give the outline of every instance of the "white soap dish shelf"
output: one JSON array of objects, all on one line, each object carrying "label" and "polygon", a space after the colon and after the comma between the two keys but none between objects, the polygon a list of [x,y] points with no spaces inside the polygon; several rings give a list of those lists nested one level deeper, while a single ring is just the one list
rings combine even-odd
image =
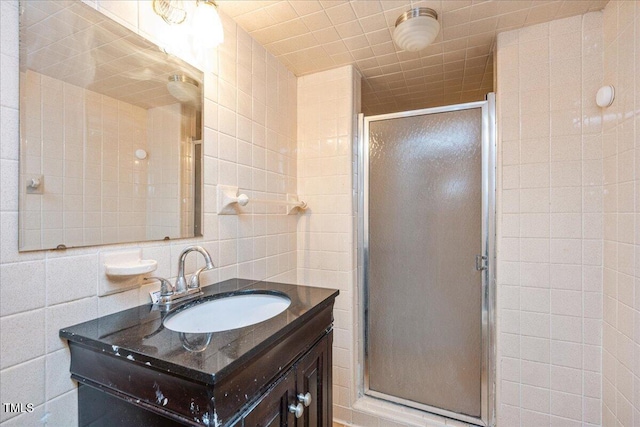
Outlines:
[{"label": "white soap dish shelf", "polygon": [[140,260],[119,263],[115,264],[105,264],[105,273],[110,276],[122,277],[127,276],[134,276],[141,275],[155,271],[157,268],[157,261],[150,259],[145,260],[139,259]]}]

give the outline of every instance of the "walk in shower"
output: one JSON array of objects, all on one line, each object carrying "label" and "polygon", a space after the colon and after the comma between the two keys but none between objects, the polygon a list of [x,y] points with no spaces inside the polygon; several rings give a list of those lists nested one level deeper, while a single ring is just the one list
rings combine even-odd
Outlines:
[{"label": "walk in shower", "polygon": [[495,178],[495,130],[494,97],[491,93],[486,101],[376,116],[364,117],[361,124],[360,171],[360,275],[363,305],[362,394],[479,425],[492,425],[494,392],[493,353],[494,246]]}]

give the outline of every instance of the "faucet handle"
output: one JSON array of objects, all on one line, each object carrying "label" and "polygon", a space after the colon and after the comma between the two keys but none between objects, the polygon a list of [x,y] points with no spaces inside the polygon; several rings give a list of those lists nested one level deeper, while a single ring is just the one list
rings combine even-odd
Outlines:
[{"label": "faucet handle", "polygon": [[152,276],[150,277],[145,277],[144,280],[157,280],[161,282],[160,296],[168,296],[173,295],[174,292],[173,287],[170,282],[170,281],[164,278]]},{"label": "faucet handle", "polygon": [[200,281],[199,277],[201,272],[212,269],[211,268],[206,266],[199,269],[191,276],[188,288],[191,289],[195,289],[200,288]]}]

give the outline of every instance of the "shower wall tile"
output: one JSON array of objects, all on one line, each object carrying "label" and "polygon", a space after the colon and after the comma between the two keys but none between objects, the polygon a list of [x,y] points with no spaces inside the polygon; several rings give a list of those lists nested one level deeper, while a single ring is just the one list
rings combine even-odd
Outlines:
[{"label": "shower wall tile", "polygon": [[[497,49],[497,96],[500,156],[498,170],[498,366],[498,425],[600,425],[599,410],[594,409],[593,394],[602,378],[600,364],[602,310],[599,306],[598,285],[602,280],[602,244],[599,238],[603,224],[602,200],[603,186],[602,178],[603,168],[601,141],[593,136],[593,127],[583,125],[584,121],[600,121],[599,110],[592,107],[593,97],[584,93],[590,82],[602,80],[602,46],[592,41],[602,29],[602,12],[596,12],[499,34]],[[509,396],[511,390],[520,390],[519,400]],[[514,274],[503,268],[505,261],[509,261],[509,270],[519,272]],[[583,387],[587,371],[589,388]],[[516,216],[520,226],[515,228]]]},{"label": "shower wall tile", "polygon": [[615,86],[616,98],[611,106],[605,109],[602,122],[603,174],[605,193],[603,200],[603,209],[605,213],[603,220],[603,257],[604,273],[603,294],[602,351],[603,374],[602,383],[602,415],[603,425],[639,425],[640,418],[640,366],[637,362],[640,358],[640,297],[638,260],[640,239],[638,235],[637,214],[640,210],[638,199],[639,177],[637,173],[638,163],[640,104],[640,83],[637,76],[640,72],[640,40],[640,8],[636,2],[614,1],[608,3],[604,11],[604,37],[594,38],[594,43],[600,43],[604,50],[604,83]]}]

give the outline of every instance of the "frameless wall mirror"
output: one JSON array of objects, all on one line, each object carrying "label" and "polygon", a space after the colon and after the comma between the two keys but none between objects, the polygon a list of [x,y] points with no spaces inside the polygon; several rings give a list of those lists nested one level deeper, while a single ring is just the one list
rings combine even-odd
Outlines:
[{"label": "frameless wall mirror", "polygon": [[202,138],[203,73],[185,62],[164,52],[158,47],[79,1],[20,1],[20,152],[19,245],[21,251],[201,236]]}]

